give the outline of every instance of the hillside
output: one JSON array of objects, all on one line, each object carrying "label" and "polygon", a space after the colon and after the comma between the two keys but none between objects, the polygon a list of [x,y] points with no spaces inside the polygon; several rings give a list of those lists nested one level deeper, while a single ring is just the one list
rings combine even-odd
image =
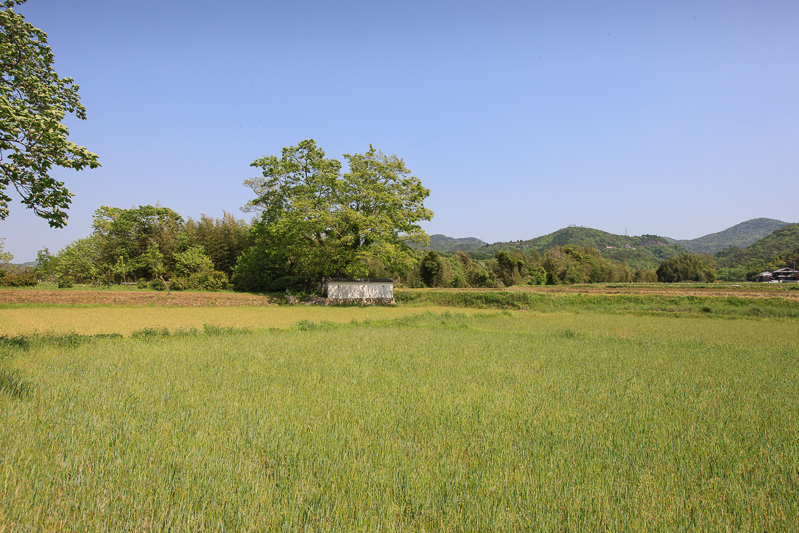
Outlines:
[{"label": "hillside", "polygon": [[758,270],[765,269],[771,261],[777,263],[799,253],[799,224],[790,224],[782,227],[751,245],[745,248],[732,247],[719,252],[715,256],[718,265],[739,265]]},{"label": "hillside", "polygon": [[499,251],[521,250],[525,253],[535,252],[541,254],[555,247],[568,245],[595,248],[606,258],[625,263],[635,268],[655,268],[665,259],[684,253],[686,250],[678,244],[669,243],[667,238],[654,235],[626,236],[613,234],[591,228],[577,227],[568,227],[544,236],[529,240],[513,242],[497,243],[481,247],[470,253],[475,259],[484,259],[492,257]]},{"label": "hillside", "polygon": [[755,243],[790,223],[768,218],[757,218],[736,225],[722,231],[694,239],[688,240],[677,240],[676,242],[691,252],[713,254],[730,247],[745,248]]},{"label": "hillside", "polygon": [[690,240],[677,240],[656,235],[624,236],[590,228],[571,226],[534,239],[488,244],[476,238],[455,239],[439,234],[432,236],[430,245],[427,249],[445,253],[460,250],[468,253],[475,259],[492,259],[497,252],[518,250],[527,253],[542,254],[552,248],[568,245],[595,248],[607,259],[625,263],[634,268],[655,269],[664,260],[686,252],[715,254],[719,266],[739,270],[741,277],[745,269],[764,269],[769,262],[783,260],[799,248],[799,224],[791,224],[774,219],[758,218],[738,224],[723,231]]},{"label": "hillside", "polygon": [[460,238],[453,238],[440,234],[435,234],[430,237],[430,244],[422,249],[427,250],[431,250],[443,253],[450,253],[459,250],[465,252],[472,251],[488,244],[483,241],[474,237]]}]

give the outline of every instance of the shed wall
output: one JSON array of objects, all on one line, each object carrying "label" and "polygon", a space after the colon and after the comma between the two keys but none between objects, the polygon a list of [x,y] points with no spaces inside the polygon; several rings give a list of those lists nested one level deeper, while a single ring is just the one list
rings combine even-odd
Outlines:
[{"label": "shed wall", "polygon": [[393,284],[385,282],[370,283],[368,282],[327,282],[327,297],[330,299],[345,299],[349,300],[366,299],[393,299]]}]

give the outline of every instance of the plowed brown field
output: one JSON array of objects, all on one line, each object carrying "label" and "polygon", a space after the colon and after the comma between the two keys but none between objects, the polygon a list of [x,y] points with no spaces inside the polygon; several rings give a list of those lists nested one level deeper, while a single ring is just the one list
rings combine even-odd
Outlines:
[{"label": "plowed brown field", "polygon": [[269,306],[277,304],[277,300],[266,296],[243,293],[215,293],[173,292],[169,293],[152,291],[66,290],[9,289],[2,289],[0,293],[0,304],[21,303],[68,305],[158,306],[175,307],[216,307]]},{"label": "plowed brown field", "polygon": [[[24,303],[66,305],[156,306],[175,307],[263,307],[286,302],[282,297],[258,295],[246,293],[229,293],[167,292],[124,290],[59,290],[2,288],[0,292],[0,304]],[[702,285],[680,284],[648,284],[610,285],[585,285],[530,287],[511,287],[511,291],[527,291],[552,294],[559,293],[664,295],[684,295],[718,297],[738,296],[759,298],[770,297],[786,298],[799,301],[799,290],[791,290],[797,284],[722,284]],[[412,289],[435,291],[449,290],[464,291],[496,291],[509,289]]]}]

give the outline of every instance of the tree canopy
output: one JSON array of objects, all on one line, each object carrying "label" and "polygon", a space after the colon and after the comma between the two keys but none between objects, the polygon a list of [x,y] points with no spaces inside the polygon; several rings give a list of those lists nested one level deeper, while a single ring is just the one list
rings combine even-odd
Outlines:
[{"label": "tree canopy", "polygon": [[713,258],[704,254],[682,254],[676,257],[665,260],[658,268],[656,272],[658,281],[670,283],[675,282],[693,281],[700,282],[713,282],[716,278],[717,274],[715,262]]},{"label": "tree canopy", "polygon": [[72,195],[63,183],[48,176],[53,166],[80,170],[86,167],[95,168],[99,166],[97,155],[68,140],[68,129],[62,122],[68,112],[80,119],[86,119],[86,109],[81,105],[77,86],[72,78],[60,78],[53,68],[54,56],[47,42],[47,34],[26,21],[12,9],[26,0],[4,0],[0,6],[0,220],[8,217],[11,198],[6,192],[11,185],[20,195],[22,203],[46,220],[53,227],[62,227],[66,224],[67,212]]},{"label": "tree canopy", "polygon": [[363,154],[343,155],[348,163],[348,172],[342,174],[340,161],[325,157],[325,152],[312,140],[304,140],[296,146],[284,148],[280,157],[268,156],[255,160],[251,166],[261,169],[262,175],[244,182],[257,194],[245,209],[261,211],[261,219],[251,230],[249,248],[240,260],[234,280],[242,288],[265,290],[310,285],[324,277],[361,277],[376,272],[403,272],[413,266],[415,255],[408,243],[426,244],[429,238],[419,225],[420,221],[432,219],[432,212],[422,205],[429,193],[418,178],[411,176],[403,160],[393,155],[389,156],[371,147]]}]

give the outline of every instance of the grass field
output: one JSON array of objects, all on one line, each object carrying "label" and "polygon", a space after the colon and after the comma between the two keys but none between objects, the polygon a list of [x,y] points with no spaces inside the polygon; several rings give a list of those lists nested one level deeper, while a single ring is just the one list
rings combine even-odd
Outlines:
[{"label": "grass field", "polygon": [[[0,309],[0,335],[15,336],[36,333],[74,333],[89,335],[118,333],[126,336],[138,330],[164,328],[173,331],[184,329],[201,329],[205,326],[246,329],[287,328],[304,321],[329,322],[333,323],[362,322],[411,316],[427,312],[445,312],[447,308],[438,306],[424,307],[346,307],[331,309],[323,306],[241,307],[94,307],[51,306],[39,307],[13,306]],[[466,313],[474,313],[478,310],[465,310]]]},{"label": "grass field", "polygon": [[[799,527],[799,322],[795,318],[742,317],[722,311],[742,306],[721,302],[712,311],[610,311],[605,307],[546,311],[451,311],[404,306],[383,309],[280,307],[260,309],[199,309],[200,315],[174,313],[191,309],[15,306],[0,309],[0,435],[0,530],[285,530],[469,531],[474,530],[675,530],[796,531]],[[33,327],[18,316],[12,330],[5,321],[11,311],[47,319],[52,328]],[[97,325],[76,328],[98,312]],[[124,338],[90,335],[125,332]],[[137,323],[149,313],[157,319]]]}]

